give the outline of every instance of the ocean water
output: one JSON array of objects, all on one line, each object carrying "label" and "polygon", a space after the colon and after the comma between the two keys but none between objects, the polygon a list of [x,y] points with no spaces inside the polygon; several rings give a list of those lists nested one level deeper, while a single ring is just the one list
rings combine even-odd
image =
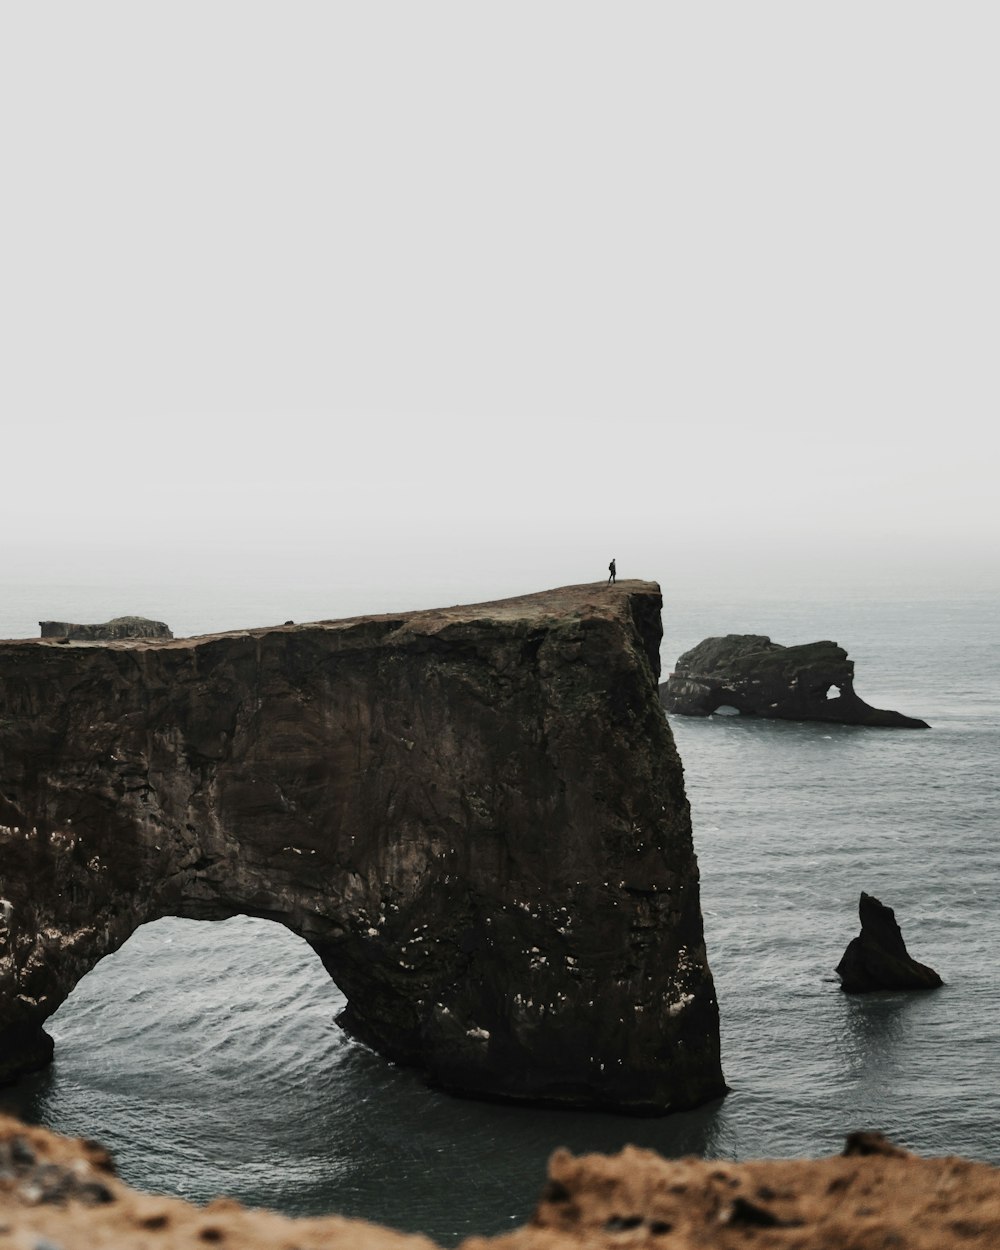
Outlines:
[{"label": "ocean water", "polygon": [[[700,1110],[652,1120],[520,1108],[449,1098],[345,1037],[333,1022],[343,998],[305,943],[273,923],[240,917],[216,924],[166,919],[143,928],[84,979],[48,1025],[57,1042],[54,1066],[0,1093],[0,1106],[67,1133],[98,1137],[114,1150],[122,1176],[139,1187],[202,1201],[220,1193],[295,1214],[341,1212],[428,1234],[447,1244],[471,1233],[501,1232],[530,1215],[552,1149],[615,1151],[630,1142],[673,1156],[691,1153],[730,1159],[834,1153],[852,1128],[880,1129],[908,1148],[931,1154],[956,1153],[1000,1164],[1000,1002],[997,763],[1000,758],[1000,599],[994,594],[851,594],[824,587],[789,598],[673,592],[665,586],[663,669],[708,634],[753,631],[787,644],[834,637],[856,662],[855,689],[870,702],[929,720],[929,732],[757,721],[740,717],[671,718],[691,799],[709,955],[719,994],[728,1096]],[[180,633],[361,610],[286,596],[276,613],[256,588],[217,586],[203,596],[135,593],[111,607],[100,587],[51,588],[9,587],[0,607],[0,636],[34,635],[41,614],[97,619],[132,610],[167,619]],[[861,889],[893,906],[912,955],[938,969],[947,985],[935,992],[847,997],[832,972],[855,932]]]}]

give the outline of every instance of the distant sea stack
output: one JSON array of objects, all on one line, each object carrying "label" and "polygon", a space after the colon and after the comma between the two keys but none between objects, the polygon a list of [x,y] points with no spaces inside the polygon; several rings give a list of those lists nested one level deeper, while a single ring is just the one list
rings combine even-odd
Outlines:
[{"label": "distant sea stack", "polygon": [[831,640],[787,647],[773,642],[766,635],[730,635],[708,638],[678,658],[674,671],[659,688],[661,701],[668,712],[688,716],[705,717],[725,707],[748,716],[801,721],[817,721],[896,728],[929,728],[927,722],[892,711],[873,708],[854,692],[854,665],[843,648]]},{"label": "distant sea stack", "polygon": [[413,1065],[433,1084],[465,1094],[649,1114],[693,1106],[724,1094],[716,997],[705,951],[696,862],[681,765],[657,696],[662,598],[654,582],[569,587],[494,603],[170,640],[125,639],[76,647],[35,640],[0,642],[0,1078],[36,1067],[50,1055],[42,1026],[86,972],[146,922],[165,915],[215,920],[241,913],[276,920],[309,942],[348,1000],[341,1024],[395,1063]]},{"label": "distant sea stack", "polygon": [[851,941],[836,969],[843,991],[851,993],[862,993],[883,990],[913,990],[937,988],[943,984],[941,977],[933,969],[914,960],[908,953],[892,908],[886,906],[876,898],[862,891],[859,903],[859,912],[862,928],[861,933]]},{"label": "distant sea stack", "polygon": [[173,634],[165,623],[137,616],[123,616],[98,624],[82,624],[54,621],[40,621],[41,638],[74,641],[112,641],[124,639],[173,639]]}]

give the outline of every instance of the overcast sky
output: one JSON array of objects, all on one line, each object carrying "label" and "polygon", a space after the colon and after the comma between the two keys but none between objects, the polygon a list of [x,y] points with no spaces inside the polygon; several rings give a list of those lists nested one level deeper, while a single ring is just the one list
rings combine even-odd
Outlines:
[{"label": "overcast sky", "polygon": [[806,573],[998,582],[998,400],[1000,8],[991,2],[588,3],[584,0],[273,2],[49,2],[0,7],[2,454],[0,573],[144,559],[149,569],[252,565],[264,579],[315,560],[358,584],[496,586],[498,594],[602,577],[612,554],[626,577],[765,576],[792,584]]}]

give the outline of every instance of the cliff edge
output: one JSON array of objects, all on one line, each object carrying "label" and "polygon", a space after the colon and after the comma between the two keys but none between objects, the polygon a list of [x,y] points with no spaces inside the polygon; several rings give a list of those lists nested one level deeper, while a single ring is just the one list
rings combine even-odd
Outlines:
[{"label": "cliff edge", "polygon": [[146,922],[167,915],[210,920],[241,913],[276,920],[308,940],[348,999],[342,1025],[388,1058],[418,1068],[430,1082],[459,1093],[650,1113],[692,1106],[722,1094],[717,1004],[703,941],[697,870],[680,762],[657,698],[661,595],[654,582],[569,587],[494,603],[170,640],[123,640],[72,647],[44,640],[0,642],[0,1079],[48,1062],[52,1045],[41,1026],[84,974]]}]

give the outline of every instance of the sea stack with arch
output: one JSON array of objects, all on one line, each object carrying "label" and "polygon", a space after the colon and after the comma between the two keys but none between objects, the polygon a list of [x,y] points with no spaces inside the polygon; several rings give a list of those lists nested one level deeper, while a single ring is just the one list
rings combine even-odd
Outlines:
[{"label": "sea stack with arch", "polygon": [[308,940],[349,1000],[341,1023],[393,1061],[415,1066],[433,1083],[464,1094],[648,1113],[690,1107],[722,1094],[717,1005],[703,941],[697,873],[681,767],[657,697],[661,596],[654,582],[569,587],[488,604],[169,640],[121,640],[74,648],[40,639],[0,643],[0,1079],[45,1064],[52,1050],[42,1026],[81,977],[144,922],[169,915],[213,920],[240,913],[277,920]]},{"label": "sea stack with arch", "polygon": [[890,710],[874,708],[854,691],[854,662],[847,659],[847,650],[830,640],[790,646],[774,643],[767,635],[729,635],[707,638],[679,657],[673,671],[659,688],[663,705],[669,713],[703,718],[718,711],[772,719],[810,721],[897,728],[929,728],[927,722]]}]

